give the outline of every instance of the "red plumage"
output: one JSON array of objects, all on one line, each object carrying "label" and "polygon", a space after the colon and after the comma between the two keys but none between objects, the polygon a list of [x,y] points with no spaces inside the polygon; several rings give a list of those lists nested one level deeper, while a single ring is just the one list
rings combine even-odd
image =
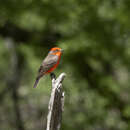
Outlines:
[{"label": "red plumage", "polygon": [[62,52],[62,49],[57,47],[53,47],[55,48],[52,48],[46,57],[43,61],[39,69],[37,78],[36,79],[34,86],[35,89],[39,81],[42,76],[51,72],[55,70],[53,69],[56,69],[60,61],[61,56]]}]

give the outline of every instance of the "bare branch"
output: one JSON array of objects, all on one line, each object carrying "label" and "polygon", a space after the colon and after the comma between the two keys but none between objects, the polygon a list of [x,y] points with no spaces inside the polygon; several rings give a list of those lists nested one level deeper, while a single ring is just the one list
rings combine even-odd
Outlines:
[{"label": "bare branch", "polygon": [[62,118],[62,114],[64,103],[64,93],[62,89],[62,83],[66,75],[65,73],[60,74],[60,75],[56,80],[55,77],[54,73],[51,73],[52,83],[52,89],[51,96],[48,108],[49,110],[47,120],[47,126],[46,130],[60,130],[61,122]]}]

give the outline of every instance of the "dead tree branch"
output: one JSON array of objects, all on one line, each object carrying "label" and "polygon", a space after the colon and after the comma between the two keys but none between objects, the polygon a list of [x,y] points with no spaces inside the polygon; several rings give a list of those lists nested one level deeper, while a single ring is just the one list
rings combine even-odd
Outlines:
[{"label": "dead tree branch", "polygon": [[65,77],[65,73],[60,74],[60,76],[56,79],[54,74],[52,73],[51,72],[52,84],[52,90],[50,99],[48,108],[49,110],[47,118],[47,125],[46,130],[60,130],[61,122],[62,118],[62,114],[64,103],[64,93],[62,89],[62,83]]}]

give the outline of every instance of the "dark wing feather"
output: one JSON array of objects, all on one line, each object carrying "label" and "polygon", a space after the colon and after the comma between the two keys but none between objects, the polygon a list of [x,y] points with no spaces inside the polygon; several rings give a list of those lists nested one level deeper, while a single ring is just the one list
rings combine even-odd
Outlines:
[{"label": "dark wing feather", "polygon": [[50,55],[50,54],[43,60],[42,64],[39,69],[39,73],[43,73],[42,74],[46,72],[52,68],[57,62],[58,60],[58,56],[56,55]]}]

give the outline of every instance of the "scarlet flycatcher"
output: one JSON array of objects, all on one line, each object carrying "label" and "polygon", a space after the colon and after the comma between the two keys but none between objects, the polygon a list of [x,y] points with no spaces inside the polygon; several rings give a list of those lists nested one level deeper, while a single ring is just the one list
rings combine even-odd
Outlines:
[{"label": "scarlet flycatcher", "polygon": [[46,74],[50,73],[51,72],[58,66],[61,56],[63,50],[61,48],[55,47],[53,48],[52,48],[46,57],[43,61],[38,71],[38,75],[35,82],[34,87],[35,89],[37,85],[40,78]]}]

